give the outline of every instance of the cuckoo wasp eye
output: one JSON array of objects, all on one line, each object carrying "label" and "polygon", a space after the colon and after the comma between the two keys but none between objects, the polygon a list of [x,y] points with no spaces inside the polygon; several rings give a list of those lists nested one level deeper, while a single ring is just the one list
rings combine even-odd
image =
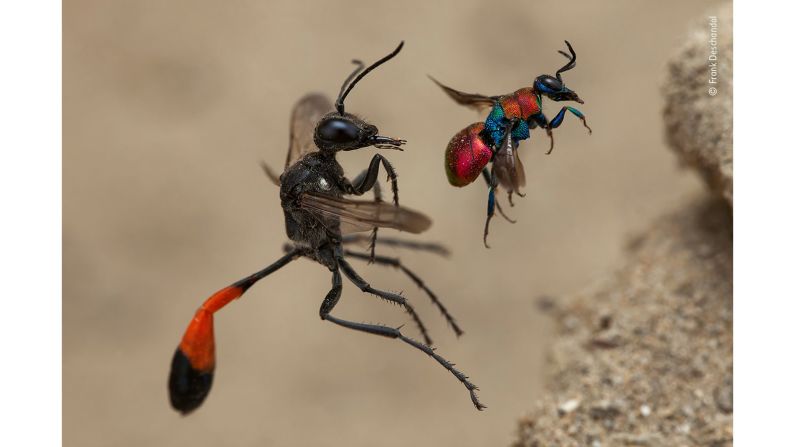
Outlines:
[{"label": "cuckoo wasp eye", "polygon": [[358,141],[360,137],[360,127],[347,120],[339,118],[332,118],[320,123],[317,127],[316,134],[318,138],[326,142],[333,143],[339,143],[343,144]]},{"label": "cuckoo wasp eye", "polygon": [[536,78],[535,82],[535,86],[536,90],[542,93],[547,94],[551,94],[559,92],[565,87],[562,82],[556,78],[548,75],[541,75]]},{"label": "cuckoo wasp eye", "polygon": [[549,75],[542,75],[537,77],[534,83],[534,88],[537,92],[546,96],[555,101],[574,101],[580,103],[584,103],[573,90],[566,87],[560,79]]}]

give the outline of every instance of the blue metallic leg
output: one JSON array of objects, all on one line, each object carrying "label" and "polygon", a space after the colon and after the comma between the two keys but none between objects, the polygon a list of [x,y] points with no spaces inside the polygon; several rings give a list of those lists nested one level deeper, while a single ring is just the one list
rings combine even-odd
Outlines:
[{"label": "blue metallic leg", "polygon": [[[487,217],[484,229],[483,241],[486,248],[490,248],[487,242],[488,231],[490,221],[494,215],[495,208],[505,219],[512,223],[517,222],[505,215],[500,205],[495,196],[495,194],[498,184],[498,180],[494,172],[494,164],[492,160],[492,168],[491,172],[486,168],[482,169],[482,174],[489,188],[489,192],[487,204]],[[511,138],[510,133],[516,122],[512,121],[510,126],[504,132],[502,139],[505,141],[511,141],[504,139]],[[496,152],[493,148],[492,150]]]},{"label": "blue metallic leg", "polygon": [[587,124],[584,114],[576,108],[565,105],[551,121],[547,122],[546,117],[541,113],[539,117],[533,116],[539,124],[547,130],[547,134],[551,140],[551,144],[550,148],[546,154],[551,154],[554,147],[554,139],[551,130],[560,126],[562,123],[565,116],[565,112],[568,111],[580,118],[583,124],[588,130],[590,135],[592,133],[592,129]]},{"label": "blue metallic leg", "polygon": [[489,191],[487,203],[487,217],[484,229],[483,241],[486,248],[490,248],[487,242],[489,224],[494,214],[496,201],[495,192],[497,186],[496,177],[485,168],[483,170],[483,175],[489,186]]}]

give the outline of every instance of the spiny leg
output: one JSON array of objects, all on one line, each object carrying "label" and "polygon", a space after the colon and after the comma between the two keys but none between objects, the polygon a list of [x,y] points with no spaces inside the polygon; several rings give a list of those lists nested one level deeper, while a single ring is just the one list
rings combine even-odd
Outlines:
[{"label": "spiny leg", "polygon": [[[375,254],[375,248],[377,240],[378,228],[380,227],[374,227],[371,233],[371,237],[369,242],[370,256],[370,263],[374,262]],[[372,188],[374,196],[374,200],[377,202],[383,202],[382,195],[380,184],[377,178]],[[365,169],[356,177],[354,179],[352,183],[354,184],[358,184],[362,183],[368,174],[369,169]]]},{"label": "spiny leg", "polygon": [[351,183],[346,181],[345,190],[346,194],[361,195],[373,188],[377,180],[379,171],[379,166],[383,165],[388,177],[388,179],[391,183],[393,195],[393,201],[396,206],[399,206],[397,178],[396,172],[389,161],[384,157],[379,154],[375,154],[371,160],[370,164],[366,171],[366,174],[357,176],[358,182]]},{"label": "spiny leg", "polygon": [[[443,245],[437,243],[416,241],[398,238],[384,237],[379,237],[379,244],[388,246],[428,252],[447,257],[450,253],[449,249]],[[358,233],[343,235],[342,240],[343,244],[356,244],[369,242],[369,239],[363,235]]]},{"label": "spiny leg", "polygon": [[329,314],[338,302],[341,296],[342,286],[341,278],[338,268],[332,272],[332,288],[328,293],[320,307],[320,318],[343,327],[367,333],[400,340],[420,350],[430,356],[456,377],[468,390],[472,401],[476,409],[481,410],[487,408],[480,401],[476,393],[478,389],[464,373],[455,368],[455,365],[438,355],[435,350],[427,345],[402,335],[399,329],[381,325],[361,323],[338,318]]},{"label": "spiny leg", "polygon": [[427,345],[432,345],[432,341],[427,331],[426,327],[416,312],[405,297],[400,295],[380,290],[374,288],[359,275],[344,258],[340,256],[336,259],[339,265],[346,277],[363,292],[372,294],[383,299],[397,304],[403,307],[412,318],[420,331]]},{"label": "spiny leg", "polygon": [[228,304],[242,295],[258,281],[303,255],[304,251],[300,249],[294,249],[269,266],[220,290],[207,299],[196,312],[187,329],[173,357],[169,379],[169,393],[172,407],[183,414],[190,413],[202,404],[211,388],[215,364],[215,349],[213,315]]},{"label": "spiny leg", "polygon": [[[395,267],[400,270],[412,279],[418,287],[426,293],[432,302],[440,311],[457,336],[463,335],[463,331],[460,328],[452,315],[448,311],[438,298],[435,293],[428,288],[422,279],[409,269],[403,265],[398,258],[382,256],[377,256],[371,260],[376,264]],[[370,259],[367,254],[346,250],[344,252],[346,257],[366,260]]]},{"label": "spiny leg", "polygon": [[[382,197],[380,185],[378,180],[379,167],[382,163],[387,174],[388,179],[391,183],[393,195],[393,201],[396,206],[399,206],[397,176],[392,166],[387,159],[379,154],[376,154],[371,160],[369,167],[357,176],[352,183],[346,183],[346,192],[350,194],[361,195],[372,188],[376,201],[381,201]],[[378,231],[378,227],[374,227],[372,231],[370,245],[371,257],[375,257],[375,249]]]}]

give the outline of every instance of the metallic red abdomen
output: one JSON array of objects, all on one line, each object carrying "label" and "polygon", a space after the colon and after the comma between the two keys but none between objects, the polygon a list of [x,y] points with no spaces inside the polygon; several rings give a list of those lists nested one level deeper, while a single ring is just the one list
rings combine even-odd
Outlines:
[{"label": "metallic red abdomen", "polygon": [[492,151],[479,135],[484,128],[484,123],[480,122],[470,125],[456,134],[448,144],[445,154],[445,164],[448,180],[453,186],[462,187],[474,181],[491,159]]}]

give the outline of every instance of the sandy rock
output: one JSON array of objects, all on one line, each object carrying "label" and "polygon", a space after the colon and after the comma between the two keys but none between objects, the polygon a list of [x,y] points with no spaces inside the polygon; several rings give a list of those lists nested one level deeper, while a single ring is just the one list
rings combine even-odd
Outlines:
[{"label": "sandy rock", "polygon": [[[727,5],[717,14],[715,24],[717,33],[715,61],[710,61],[711,48],[710,41],[713,29],[708,16],[701,17],[690,33],[685,43],[671,62],[663,90],[665,101],[664,118],[668,143],[679,155],[683,162],[698,169],[713,191],[732,204],[733,200],[733,123],[732,119],[733,91],[732,65],[733,61],[732,22],[732,5]],[[717,69],[714,84],[709,83],[711,69]],[[710,88],[715,88],[713,97],[710,92]],[[717,63],[716,67],[711,67],[710,63]]]},{"label": "sandy rock", "polygon": [[[546,446],[730,446],[733,442],[732,345],[732,98],[732,10],[729,4],[716,15],[717,83],[710,84],[711,19],[705,15],[696,25],[669,66],[669,73],[663,89],[666,103],[664,118],[668,141],[683,162],[697,169],[720,200],[699,200],[658,221],[650,229],[630,242],[625,265],[600,286],[546,308],[558,321],[558,333],[549,355],[551,364],[546,395],[538,402],[536,410],[520,421],[515,447]],[[571,396],[577,396],[576,405],[570,403]]]},{"label": "sandy rock", "polygon": [[577,399],[571,399],[564,402],[558,407],[558,411],[561,416],[572,412],[578,409],[581,402]]},{"label": "sandy rock", "polygon": [[[695,202],[681,211],[663,218],[641,237],[632,242],[625,266],[600,287],[564,300],[552,311],[558,323],[558,338],[550,354],[552,364],[547,395],[538,403],[538,408],[521,422],[516,446],[657,446],[670,445],[727,446],[732,444],[732,250],[731,209],[724,202],[711,199]],[[605,333],[621,343],[593,342]],[[577,396],[577,405],[565,404]],[[578,326],[567,323],[574,320],[579,321]]]}]

